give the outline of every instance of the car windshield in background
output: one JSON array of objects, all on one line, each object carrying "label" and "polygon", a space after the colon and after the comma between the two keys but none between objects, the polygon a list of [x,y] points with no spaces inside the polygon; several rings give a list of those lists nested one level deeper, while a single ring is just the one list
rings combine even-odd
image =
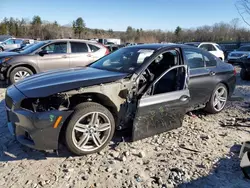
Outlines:
[{"label": "car windshield in background", "polygon": [[140,67],[146,58],[151,56],[154,52],[155,51],[151,49],[131,48],[122,48],[102,58],[94,63],[90,65],[90,67],[112,71],[122,72],[127,73],[132,73]]},{"label": "car windshield in background", "polygon": [[43,45],[47,43],[48,42],[39,42],[35,44],[26,48],[27,49],[23,49],[22,51],[19,52],[24,53],[31,53],[43,46]]},{"label": "car windshield in background", "polygon": [[250,46],[243,46],[238,49],[236,50],[239,51],[250,51]]},{"label": "car windshield in background", "polygon": [[218,49],[223,51],[222,47],[220,45],[216,44],[216,46]]}]

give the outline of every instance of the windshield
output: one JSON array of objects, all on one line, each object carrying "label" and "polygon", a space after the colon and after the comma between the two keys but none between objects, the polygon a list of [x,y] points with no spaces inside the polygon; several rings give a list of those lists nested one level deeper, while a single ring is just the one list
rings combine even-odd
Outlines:
[{"label": "windshield", "polygon": [[238,49],[235,51],[250,51],[250,46],[243,46]]},{"label": "windshield", "polygon": [[154,52],[155,51],[151,49],[131,48],[122,48],[98,60],[94,63],[90,65],[90,67],[107,70],[128,73],[132,73],[140,67],[144,61],[146,57],[147,57],[151,56]]},{"label": "windshield", "polygon": [[216,44],[216,46],[219,50],[223,51],[222,47],[220,45]]},{"label": "windshield", "polygon": [[43,42],[39,42],[35,44],[34,44],[31,46],[26,46],[28,47],[24,49],[20,52],[23,53],[31,53],[43,46],[43,45],[47,43],[48,42],[41,41]]}]

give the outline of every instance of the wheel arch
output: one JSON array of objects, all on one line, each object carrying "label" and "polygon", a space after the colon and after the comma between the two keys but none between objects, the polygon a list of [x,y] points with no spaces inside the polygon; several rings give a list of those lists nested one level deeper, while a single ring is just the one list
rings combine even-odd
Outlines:
[{"label": "wheel arch", "polygon": [[37,67],[36,67],[33,65],[29,63],[20,63],[18,64],[17,64],[13,66],[12,66],[8,69],[7,73],[6,77],[7,75],[7,78],[9,78],[11,73],[15,68],[20,67],[25,67],[29,69],[35,74],[39,72]]},{"label": "wheel arch", "polygon": [[[71,103],[70,108],[73,109],[78,105],[85,102],[95,102],[102,105],[108,109],[110,111],[114,118],[116,124],[118,121],[118,111],[117,107],[113,101],[106,95],[101,93],[90,92],[88,93],[76,94],[69,98]],[[64,138],[63,136],[66,130],[67,125],[71,119],[73,112],[64,122],[61,128],[59,135],[59,140],[57,141],[63,140]]]}]

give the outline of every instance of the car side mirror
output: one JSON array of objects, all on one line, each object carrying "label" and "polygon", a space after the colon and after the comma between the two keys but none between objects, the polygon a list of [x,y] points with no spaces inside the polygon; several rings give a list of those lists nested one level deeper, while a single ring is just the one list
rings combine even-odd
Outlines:
[{"label": "car side mirror", "polygon": [[43,50],[38,53],[40,56],[45,56],[43,55],[48,54],[48,51],[47,50]]}]

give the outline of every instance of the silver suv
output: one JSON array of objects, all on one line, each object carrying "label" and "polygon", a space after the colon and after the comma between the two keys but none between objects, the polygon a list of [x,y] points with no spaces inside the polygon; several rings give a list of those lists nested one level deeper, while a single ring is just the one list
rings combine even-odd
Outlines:
[{"label": "silver suv", "polygon": [[22,51],[16,52],[4,52],[0,53],[0,76],[1,80],[10,80],[11,83],[14,83],[30,75],[54,69],[66,69],[85,66],[95,61],[100,58],[109,53],[108,49],[102,45],[95,42],[85,40],[65,39],[59,39],[55,40],[42,41],[37,43],[29,47]]}]

